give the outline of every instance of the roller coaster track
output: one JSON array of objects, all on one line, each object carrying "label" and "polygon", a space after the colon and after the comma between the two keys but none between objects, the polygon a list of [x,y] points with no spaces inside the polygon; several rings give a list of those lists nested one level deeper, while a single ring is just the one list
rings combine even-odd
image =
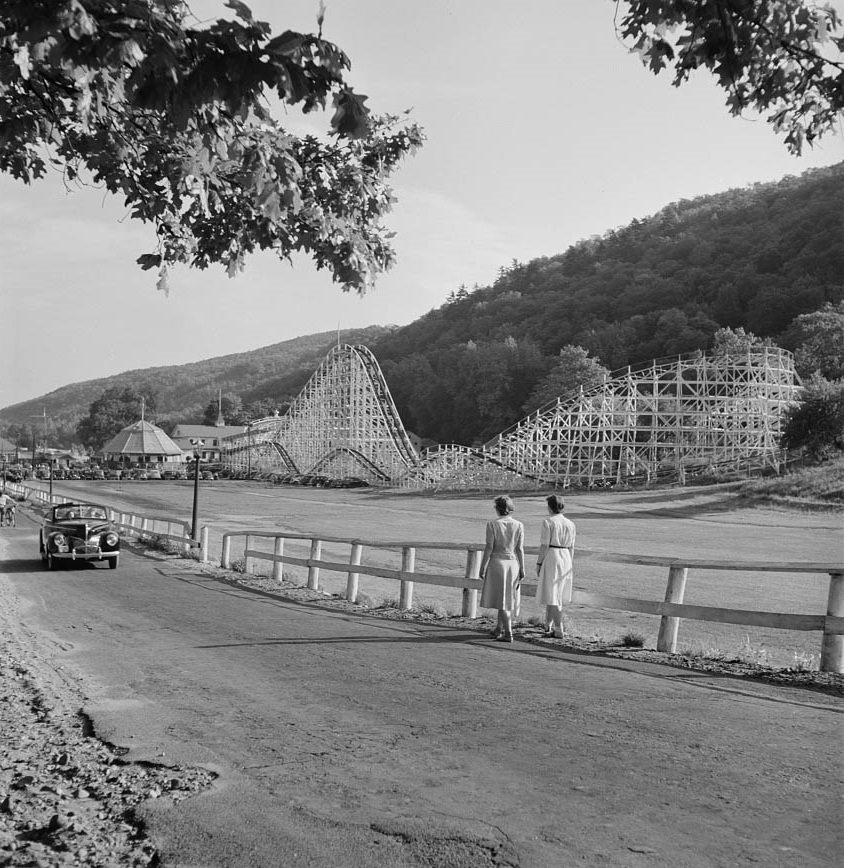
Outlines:
[{"label": "roller coaster track", "polygon": [[[230,469],[244,471],[249,467],[260,473],[280,472],[321,473],[336,476],[359,476],[375,484],[387,483],[418,463],[419,458],[403,426],[377,361],[367,347],[343,345],[332,348],[284,416],[266,418],[252,423],[247,433],[226,438],[223,461]],[[271,444],[273,452],[263,444]]]},{"label": "roller coaster track", "polygon": [[376,360],[367,347],[339,345],[329,353],[284,416],[255,421],[247,434],[227,439],[224,461],[240,470],[247,464],[264,472],[279,471],[362,477],[374,484],[415,488],[480,488],[593,487],[665,479],[680,479],[714,468],[778,466],[781,455],[778,443],[783,412],[796,400],[800,388],[790,353],[775,347],[764,347],[741,354],[696,354],[654,361],[640,368],[619,370],[599,384],[556,399],[478,448],[456,445],[438,446],[418,456],[403,426]]}]

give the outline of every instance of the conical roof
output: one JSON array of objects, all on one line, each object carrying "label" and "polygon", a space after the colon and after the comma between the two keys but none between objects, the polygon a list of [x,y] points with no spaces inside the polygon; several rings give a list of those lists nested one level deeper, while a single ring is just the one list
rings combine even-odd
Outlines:
[{"label": "conical roof", "polygon": [[141,420],[124,428],[101,449],[102,453],[115,454],[143,454],[166,455],[182,455],[182,450],[161,428],[147,421]]}]

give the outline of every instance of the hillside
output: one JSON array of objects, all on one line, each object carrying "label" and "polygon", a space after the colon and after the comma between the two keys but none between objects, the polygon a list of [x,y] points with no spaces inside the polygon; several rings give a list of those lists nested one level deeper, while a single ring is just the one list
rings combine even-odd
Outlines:
[{"label": "hillside", "polygon": [[[65,386],[36,399],[16,404],[0,410],[0,420],[5,424],[31,424],[31,420],[45,409],[53,429],[67,430],[88,412],[89,405],[107,389],[113,387],[140,389],[150,388],[157,393],[157,418],[200,422],[205,406],[218,395],[218,390],[239,395],[245,404],[269,397],[282,401],[296,395],[330,348],[339,338],[335,330],[300,337],[251,351],[218,357],[185,365],[156,367],[134,370],[111,376]],[[373,326],[364,329],[340,330],[341,342],[371,344],[390,331],[391,327]]]},{"label": "hillside", "polygon": [[[494,435],[525,415],[532,390],[553,367],[563,346],[580,345],[609,370],[708,347],[719,327],[741,328],[791,349],[788,327],[796,316],[844,299],[844,163],[795,177],[670,204],[656,214],[575,245],[560,254],[502,268],[494,285],[453,292],[443,305],[404,327],[376,327],[341,332],[343,342],[368,344],[378,358],[405,425],[421,437],[441,442],[479,443]],[[30,425],[32,417],[45,409],[65,441],[91,402],[109,387],[151,388],[158,393],[158,421],[197,421],[218,390],[240,396],[244,406],[264,398],[282,404],[296,395],[337,337],[334,331],[302,337],[252,351],[179,366],[150,368],[67,386],[47,395],[0,410],[0,422]]]},{"label": "hillside", "polygon": [[844,164],[781,180],[671,204],[653,216],[570,247],[565,253],[502,269],[493,286],[455,293],[445,305],[381,338],[374,348],[404,420],[415,433],[441,441],[479,442],[495,434],[525,414],[525,401],[534,384],[550,370],[561,347],[571,344],[583,346],[609,370],[711,346],[714,333],[721,327],[741,328],[789,347],[788,326],[796,316],[844,299]]}]

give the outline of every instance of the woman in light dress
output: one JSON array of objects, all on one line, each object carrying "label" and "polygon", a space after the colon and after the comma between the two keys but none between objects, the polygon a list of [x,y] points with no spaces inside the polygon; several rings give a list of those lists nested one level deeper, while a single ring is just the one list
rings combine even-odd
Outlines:
[{"label": "woman in light dress", "polygon": [[494,502],[497,518],[486,524],[486,543],[479,572],[483,582],[480,606],[484,608],[494,608],[498,610],[498,618],[496,628],[491,635],[498,641],[513,642],[512,618],[518,615],[520,603],[520,584],[525,575],[523,542],[524,538],[524,526],[511,516],[515,506],[510,496],[498,496]]},{"label": "woman in light dress", "polygon": [[549,517],[543,520],[537,564],[537,580],[536,601],[538,605],[545,605],[546,637],[563,637],[562,608],[571,602],[573,574],[573,552],[576,532],[574,523],[563,515],[564,501],[559,495],[551,495],[546,500]]}]

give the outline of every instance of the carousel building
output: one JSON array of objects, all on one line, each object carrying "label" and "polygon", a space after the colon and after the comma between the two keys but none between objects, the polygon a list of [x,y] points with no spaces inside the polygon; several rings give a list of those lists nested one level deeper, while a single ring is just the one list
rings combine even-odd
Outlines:
[{"label": "carousel building", "polygon": [[184,451],[160,427],[142,419],[123,429],[102,447],[101,456],[104,461],[123,466],[151,466],[162,467],[182,465],[185,460]]}]

